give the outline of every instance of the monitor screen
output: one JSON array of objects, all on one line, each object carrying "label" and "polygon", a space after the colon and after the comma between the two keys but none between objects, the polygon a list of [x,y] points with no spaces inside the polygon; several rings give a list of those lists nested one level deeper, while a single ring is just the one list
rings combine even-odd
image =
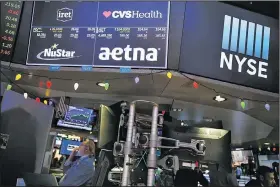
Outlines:
[{"label": "monitor screen", "polygon": [[231,151],[233,165],[236,166],[240,166],[242,164],[248,164],[248,157],[253,156],[253,154],[252,150],[240,150],[238,151]]},{"label": "monitor screen", "polygon": [[63,139],[61,144],[60,153],[62,155],[70,155],[74,148],[78,147],[80,146],[82,142],[75,141],[71,140]]},{"label": "monitor screen", "polygon": [[96,117],[96,113],[95,111],[91,109],[69,106],[69,109],[64,118],[64,120],[59,120],[57,124],[57,126],[70,128],[84,130],[91,131],[93,126],[95,122]]}]

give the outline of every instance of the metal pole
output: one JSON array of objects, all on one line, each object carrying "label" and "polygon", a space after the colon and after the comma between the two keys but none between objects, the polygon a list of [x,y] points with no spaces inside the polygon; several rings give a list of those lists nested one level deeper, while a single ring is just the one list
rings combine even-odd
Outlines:
[{"label": "metal pole", "polygon": [[154,103],[152,117],[152,122],[150,138],[150,149],[148,157],[147,166],[148,164],[148,171],[147,182],[147,186],[154,186],[155,172],[157,160],[156,154],[157,144],[157,137],[158,133],[157,128],[158,109],[158,105]]},{"label": "metal pole", "polygon": [[130,161],[129,155],[131,154],[132,140],[133,129],[135,113],[135,104],[133,101],[130,105],[129,116],[128,123],[127,127],[128,125],[126,140],[124,148],[124,162],[122,178],[122,186],[128,186],[128,184],[130,173],[129,168],[130,170],[130,165],[128,164]]}]

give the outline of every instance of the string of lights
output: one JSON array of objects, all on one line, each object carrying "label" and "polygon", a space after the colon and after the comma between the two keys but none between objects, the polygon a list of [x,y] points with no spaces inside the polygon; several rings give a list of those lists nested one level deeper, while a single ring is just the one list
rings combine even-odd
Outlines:
[{"label": "string of lights", "polygon": [[[161,70],[163,71],[158,71],[149,73],[141,74],[137,76],[133,76],[119,77],[106,79],[106,81],[102,80],[98,81],[98,85],[102,87],[106,90],[108,90],[110,86],[110,81],[129,79],[134,79],[134,80],[136,84],[140,82],[140,77],[143,77],[152,75],[157,74],[166,73],[167,78],[172,79],[173,75],[172,72],[176,72],[178,73],[187,79],[192,81],[192,85],[194,89],[198,89],[199,87],[203,87],[217,94],[216,98],[217,97],[225,96],[240,100],[240,106],[244,109],[246,108],[246,104],[245,101],[249,101],[253,102],[264,103],[265,105],[264,104],[265,109],[269,111],[270,107],[269,103],[276,103],[280,102],[276,100],[272,101],[256,100],[233,95],[231,94],[218,91],[217,90],[199,82],[188,76],[185,73],[177,71]],[[8,84],[6,89],[9,90],[13,87],[11,86],[14,85],[24,91],[24,97],[27,98],[29,93],[14,82],[19,81],[22,77],[23,75],[41,78],[47,78],[46,85],[48,93],[48,94],[45,95],[48,96],[51,88],[52,84],[51,80],[57,80],[70,81],[75,82],[73,86],[76,91],[79,87],[79,83],[77,82],[84,81],[88,81],[90,80],[82,79],[70,79],[58,77],[50,77],[42,75],[34,74],[23,72],[13,69],[9,66],[8,68],[3,66],[1,66],[1,74],[8,80],[9,84]],[[4,69],[16,73],[15,80],[16,81],[11,80],[3,73],[2,69]],[[34,94],[29,94],[35,98],[37,99],[35,100],[39,102],[40,102],[40,98],[37,97]],[[46,100],[44,100],[44,103],[47,104]],[[168,85],[169,83],[171,81],[168,81]]]}]

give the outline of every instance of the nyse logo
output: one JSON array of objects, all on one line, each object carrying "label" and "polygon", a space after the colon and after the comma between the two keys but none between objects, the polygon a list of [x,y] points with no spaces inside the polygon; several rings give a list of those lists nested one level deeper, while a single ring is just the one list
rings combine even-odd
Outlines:
[{"label": "nyse logo", "polygon": [[57,20],[63,22],[71,21],[73,17],[73,9],[65,8],[61,8],[63,9],[58,9],[57,12]]},{"label": "nyse logo", "polygon": [[115,19],[118,18],[125,19],[123,18],[131,19],[129,18],[148,19],[155,19],[162,18],[162,13],[157,10],[152,10],[149,12],[132,11],[126,10],[128,11],[103,11],[103,15],[106,19],[107,18],[111,17]]},{"label": "nyse logo", "polygon": [[267,79],[267,71],[269,54],[270,32],[270,28],[268,27],[257,24],[226,15],[225,14],[223,32],[222,49],[220,63],[220,68],[224,68],[225,65],[229,70],[232,70],[233,62],[237,63],[238,68],[238,72],[245,72],[252,76],[256,75],[261,78]]}]

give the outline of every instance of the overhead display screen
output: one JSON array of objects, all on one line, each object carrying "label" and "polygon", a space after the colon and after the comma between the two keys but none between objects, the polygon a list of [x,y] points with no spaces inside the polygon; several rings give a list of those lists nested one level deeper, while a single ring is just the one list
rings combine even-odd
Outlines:
[{"label": "overhead display screen", "polygon": [[169,2],[35,2],[31,27],[28,54],[26,65],[47,65],[70,66],[118,67],[147,68],[163,69],[167,68],[167,60],[169,15]]},{"label": "overhead display screen", "polygon": [[179,70],[191,74],[202,76],[249,87],[276,93],[279,93],[279,25],[278,20],[269,17],[236,7],[219,2],[193,2],[186,2],[185,20],[184,23]]},{"label": "overhead display screen", "polygon": [[0,16],[1,20],[0,19],[1,27],[0,34],[1,38],[0,39],[1,43],[0,52],[0,60],[10,62],[12,57],[14,47],[15,39],[16,39],[19,22],[22,8],[22,2],[18,1],[1,1],[1,12]]}]

